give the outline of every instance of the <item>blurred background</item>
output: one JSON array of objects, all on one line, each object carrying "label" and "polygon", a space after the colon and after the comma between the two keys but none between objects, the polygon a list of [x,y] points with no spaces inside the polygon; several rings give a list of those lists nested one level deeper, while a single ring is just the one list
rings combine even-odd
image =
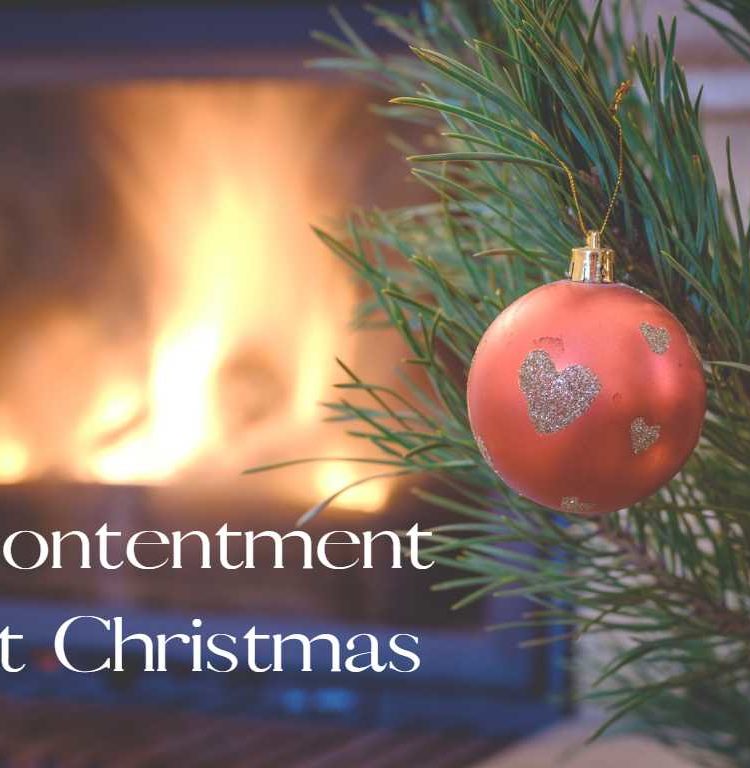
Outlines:
[{"label": "blurred background", "polygon": [[[94,531],[105,521],[117,531],[215,529],[225,521],[235,528],[290,530],[306,508],[358,478],[356,466],[334,460],[241,479],[245,467],[300,457],[362,455],[361,441],[348,442],[338,425],[322,424],[319,403],[332,395],[337,356],[362,375],[399,386],[394,369],[403,352],[391,335],[354,334],[348,325],[358,297],[344,267],[319,244],[308,225],[332,223],[354,206],[392,207],[426,198],[388,138],[389,125],[368,107],[381,95],[302,64],[322,51],[310,44],[310,29],[334,30],[325,2],[34,2],[0,8],[0,536],[17,529]],[[451,612],[451,597],[429,588],[447,573],[387,570],[330,572],[273,571],[267,562],[248,575],[200,570],[196,561],[180,572],[0,571],[1,622],[25,629],[27,671],[1,677],[0,766],[289,766],[310,768],[472,765],[570,712],[571,685],[566,644],[542,645],[520,631],[488,634],[484,627],[521,616],[524,602],[484,600]],[[422,666],[414,675],[190,674],[189,665],[160,674],[66,674],[50,652],[55,628],[77,612],[127,616],[132,631],[189,632],[193,615],[217,631],[242,633],[253,624],[279,632],[419,634]],[[733,134],[738,167],[749,158],[750,79],[723,44],[681,11],[681,2],[648,2],[643,27],[652,29],[657,12],[681,15],[679,52],[694,84],[705,83],[706,136],[718,162],[726,133]],[[395,529],[449,522],[395,483],[376,482],[354,487],[312,524],[311,534],[330,529]],[[371,47],[384,49],[396,46],[355,1],[338,6]],[[83,635],[77,653],[97,653],[96,638]],[[736,173],[745,200],[750,190],[747,174]],[[409,12],[417,3],[385,4]]]}]

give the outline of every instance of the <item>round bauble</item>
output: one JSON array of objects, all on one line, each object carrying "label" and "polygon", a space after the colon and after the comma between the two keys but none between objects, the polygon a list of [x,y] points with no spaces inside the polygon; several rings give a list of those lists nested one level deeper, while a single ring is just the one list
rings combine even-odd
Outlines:
[{"label": "round bauble", "polygon": [[596,273],[589,273],[589,279],[564,280],[541,286],[514,302],[496,318],[484,335],[476,351],[468,376],[467,399],[471,428],[484,458],[510,488],[545,507],[575,514],[598,515],[626,507],[650,495],[678,472],[698,442],[705,411],[706,389],[699,354],[683,326],[666,308],[645,294],[623,284],[596,280]]}]

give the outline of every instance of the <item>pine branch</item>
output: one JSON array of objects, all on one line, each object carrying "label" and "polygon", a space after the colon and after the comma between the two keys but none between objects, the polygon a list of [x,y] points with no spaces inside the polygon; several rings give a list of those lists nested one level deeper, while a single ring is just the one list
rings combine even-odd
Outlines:
[{"label": "pine branch", "polygon": [[[405,395],[362,380],[348,368],[340,394],[351,388],[371,402],[365,407],[343,396],[329,405],[331,416],[380,449],[392,470],[431,474],[447,490],[420,496],[466,522],[436,528],[432,558],[457,570],[457,577],[443,587],[459,591],[458,606],[487,595],[526,595],[538,608],[514,624],[555,627],[553,634],[614,634],[612,651],[594,695],[612,706],[612,723],[626,715],[670,743],[677,741],[730,759],[734,765],[750,765],[749,702],[750,604],[750,226],[739,202],[731,170],[729,196],[722,200],[700,130],[699,104],[691,99],[682,69],[674,58],[677,29],[663,24],[634,50],[624,36],[620,3],[599,4],[589,19],[575,0],[482,0],[475,4],[438,0],[422,3],[422,17],[375,12],[375,20],[412,49],[385,57],[362,47],[347,26],[335,42],[336,58],[320,62],[375,81],[391,100],[380,108],[392,118],[422,125],[425,147],[413,153],[414,177],[432,191],[435,203],[391,211],[358,212],[338,237],[319,232],[322,239],[355,273],[368,294],[356,317],[361,328],[391,326],[408,346],[410,358],[403,366]],[[580,239],[559,157],[574,170],[586,218],[597,216],[606,206],[617,176],[617,136],[607,107],[616,87],[627,76],[639,84],[622,110],[625,150],[625,181],[609,230],[629,283],[656,296],[684,322],[705,358],[709,385],[708,414],[701,445],[679,476],[657,494],[601,524],[545,511],[506,488],[484,463],[471,437],[464,402],[464,375],[481,334],[500,310],[540,283],[563,276],[569,250]],[[745,3],[712,2],[733,13],[742,25]],[[531,546],[533,554],[512,548],[517,541]]]},{"label": "pine branch", "polygon": [[[750,7],[745,0],[705,0],[700,4],[691,0],[686,0],[686,7],[693,13],[701,18],[717,31],[725,41],[730,46],[746,59],[750,60]],[[724,18],[704,9],[705,5],[724,13]],[[734,20],[735,24],[728,23],[726,16],[730,17]]]},{"label": "pine branch", "polygon": [[745,613],[728,608],[724,603],[718,603],[697,591],[693,581],[672,575],[663,561],[637,544],[633,537],[626,532],[613,526],[610,520],[605,519],[598,526],[598,532],[602,539],[616,547],[622,553],[638,574],[650,575],[653,579],[654,585],[668,595],[682,597],[685,606],[699,623],[709,626],[719,636],[736,637],[750,641],[750,617]]}]

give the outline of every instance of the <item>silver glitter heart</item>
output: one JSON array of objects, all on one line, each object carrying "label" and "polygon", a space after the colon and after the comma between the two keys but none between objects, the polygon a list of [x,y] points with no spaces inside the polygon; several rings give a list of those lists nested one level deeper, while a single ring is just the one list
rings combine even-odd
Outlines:
[{"label": "silver glitter heart", "polygon": [[645,451],[653,445],[659,438],[661,429],[659,425],[648,425],[643,417],[638,417],[632,421],[630,428],[630,434],[633,453],[637,455]]},{"label": "silver glitter heart", "polygon": [[581,501],[578,497],[563,497],[561,503],[561,511],[568,514],[584,515],[593,513],[595,510],[595,505],[590,503]]},{"label": "silver glitter heart", "polygon": [[519,370],[519,385],[526,398],[529,416],[537,432],[541,434],[548,434],[556,432],[566,427],[586,412],[601,388],[598,378],[590,369],[582,365],[572,365],[558,372],[547,351],[535,349],[528,353]]},{"label": "silver glitter heart", "polygon": [[650,349],[655,353],[661,355],[667,351],[670,345],[671,338],[667,329],[659,326],[654,326],[643,321],[640,325],[640,330],[646,341]]}]

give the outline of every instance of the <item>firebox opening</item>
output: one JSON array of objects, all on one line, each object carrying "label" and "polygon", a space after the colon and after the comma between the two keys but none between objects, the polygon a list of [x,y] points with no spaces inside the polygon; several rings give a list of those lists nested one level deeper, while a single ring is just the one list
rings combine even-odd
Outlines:
[{"label": "firebox opening", "polygon": [[[300,457],[362,454],[361,441],[342,440],[340,428],[323,425],[320,401],[331,397],[336,355],[365,372],[389,372],[399,355],[394,339],[370,340],[347,328],[357,294],[342,265],[315,239],[308,222],[331,222],[354,200],[369,202],[401,185],[399,163],[382,163],[382,128],[366,108],[368,90],[307,81],[254,79],[243,81],[165,81],[0,93],[3,126],[0,159],[7,174],[0,197],[0,268],[5,275],[0,350],[0,482],[11,483],[48,478],[116,484],[156,484],[234,478],[247,466]],[[253,490],[279,494],[295,504],[311,504],[361,477],[354,465],[334,462],[305,466],[251,480]],[[350,489],[337,503],[367,512],[381,508],[390,493],[386,482],[373,482]]]}]

